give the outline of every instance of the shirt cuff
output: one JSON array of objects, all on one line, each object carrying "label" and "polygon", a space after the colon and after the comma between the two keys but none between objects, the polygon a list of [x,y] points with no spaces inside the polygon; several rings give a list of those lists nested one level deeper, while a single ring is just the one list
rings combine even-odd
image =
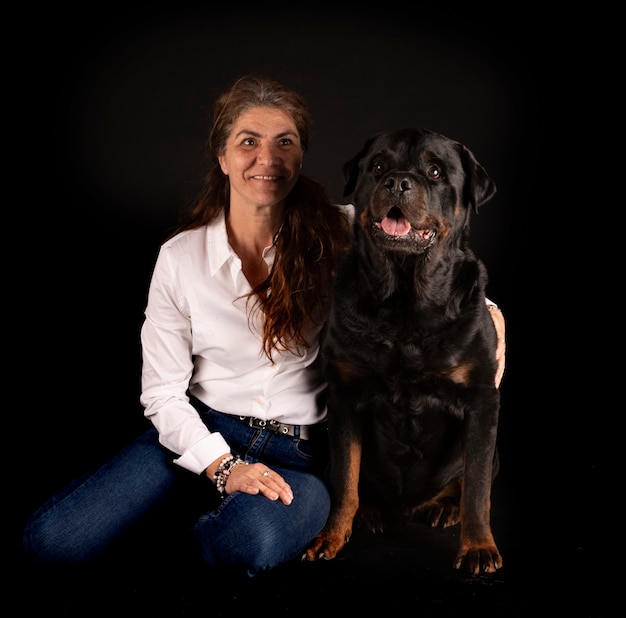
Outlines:
[{"label": "shirt cuff", "polygon": [[210,464],[220,456],[230,452],[230,447],[219,432],[214,432],[195,444],[180,457],[174,460],[174,463],[194,473],[199,474],[203,473]]}]

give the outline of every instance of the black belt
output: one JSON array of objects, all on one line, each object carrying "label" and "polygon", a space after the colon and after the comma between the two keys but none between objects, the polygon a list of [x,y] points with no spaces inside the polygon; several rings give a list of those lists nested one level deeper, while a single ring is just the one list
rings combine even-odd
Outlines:
[{"label": "black belt", "polygon": [[320,430],[323,424],[311,425],[295,425],[283,423],[275,420],[265,420],[253,417],[239,416],[239,420],[244,422],[251,427],[261,429],[267,429],[277,433],[294,437],[298,437],[304,440],[310,439],[314,430]]}]

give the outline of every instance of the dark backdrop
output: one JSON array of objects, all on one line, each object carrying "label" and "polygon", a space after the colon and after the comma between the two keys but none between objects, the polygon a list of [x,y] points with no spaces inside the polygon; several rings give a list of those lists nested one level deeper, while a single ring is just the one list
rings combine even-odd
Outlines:
[{"label": "dark backdrop", "polygon": [[139,333],[151,270],[160,243],[195,194],[206,167],[205,147],[213,99],[239,75],[253,70],[275,77],[304,94],[315,118],[303,172],[323,182],[335,200],[343,200],[341,167],[375,131],[408,126],[426,126],[467,144],[497,183],[498,193],[473,219],[473,246],[490,271],[489,296],[501,305],[508,320],[509,360],[503,387],[502,440],[516,423],[514,385],[523,379],[522,346],[525,275],[521,273],[520,212],[529,198],[535,172],[526,159],[540,133],[535,112],[540,90],[527,51],[531,34],[522,43],[504,17],[495,28],[475,9],[463,12],[440,6],[426,16],[376,9],[315,9],[242,5],[215,9],[102,10],[89,15],[41,14],[30,42],[38,51],[37,62],[23,85],[23,111],[28,114],[23,145],[29,176],[21,190],[35,196],[35,220],[16,203],[17,214],[33,232],[25,248],[30,262],[27,311],[35,314],[19,340],[27,342],[20,376],[33,400],[19,420],[28,450],[39,455],[24,464],[31,482],[24,503],[26,511],[80,467],[116,449],[145,425],[139,398],[140,369]]},{"label": "dark backdrop", "polygon": [[426,126],[467,144],[495,180],[499,191],[472,221],[472,245],[490,271],[489,296],[502,306],[507,319],[508,361],[502,388],[500,450],[507,481],[502,490],[511,501],[511,530],[524,529],[536,518],[536,502],[552,472],[528,468],[528,451],[537,459],[548,447],[536,428],[539,376],[552,361],[548,353],[529,363],[529,353],[536,351],[531,324],[541,314],[541,292],[532,286],[534,273],[524,254],[529,250],[527,211],[544,168],[536,152],[546,134],[538,111],[545,99],[537,64],[543,25],[524,13],[430,4],[407,13],[379,4],[372,8],[295,8],[274,3],[211,9],[115,9],[103,6],[85,14],[37,13],[37,27],[24,33],[20,55],[37,54],[16,92],[23,121],[10,128],[20,133],[19,166],[26,174],[10,210],[21,223],[7,233],[28,231],[17,253],[21,283],[19,300],[25,316],[10,333],[21,352],[10,373],[27,399],[14,416],[18,425],[21,489],[19,517],[36,507],[50,492],[83,468],[117,449],[145,426],[139,401],[140,369],[139,333],[150,275],[159,245],[176,221],[179,211],[193,199],[206,168],[205,147],[213,99],[240,74],[255,71],[277,78],[305,95],[315,119],[303,172],[323,182],[335,200],[343,200],[341,167],[373,132],[407,126]]}]

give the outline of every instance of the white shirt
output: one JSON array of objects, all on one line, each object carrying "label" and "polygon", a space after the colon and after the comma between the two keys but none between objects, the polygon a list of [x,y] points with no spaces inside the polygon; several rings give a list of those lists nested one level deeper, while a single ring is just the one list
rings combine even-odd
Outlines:
[{"label": "white shirt", "polygon": [[[141,402],[146,416],[158,430],[161,444],[180,456],[174,462],[199,475],[211,462],[231,449],[221,435],[209,431],[188,399],[187,390],[210,407],[224,413],[302,425],[319,423],[327,416],[318,396],[327,387],[318,362],[320,324],[311,326],[306,336],[311,345],[298,354],[274,352],[274,365],[263,354],[258,317],[249,322],[244,299],[238,298],[252,290],[242,271],[241,261],[229,245],[223,215],[209,225],[180,233],[161,246],[151,280],[141,337],[143,361]],[[262,254],[269,268],[273,263],[275,247],[267,247]],[[342,205],[351,217],[353,213],[353,205]]]},{"label": "white shirt", "polygon": [[[305,334],[311,345],[297,354],[275,352],[273,365],[263,353],[258,319],[249,322],[245,307],[246,299],[237,299],[252,289],[243,273],[241,261],[229,245],[223,215],[209,225],[179,234],[162,245],[157,258],[150,285],[141,337],[143,361],[141,401],[145,414],[159,431],[161,444],[181,456],[173,461],[192,472],[201,473],[213,461],[230,449],[222,436],[208,430],[187,397],[186,390],[211,407],[223,413],[277,420],[290,424],[307,425],[322,421],[327,413],[318,396],[325,388],[318,357],[320,325],[312,326]],[[264,251],[264,260],[271,268],[276,248],[268,246]]]}]

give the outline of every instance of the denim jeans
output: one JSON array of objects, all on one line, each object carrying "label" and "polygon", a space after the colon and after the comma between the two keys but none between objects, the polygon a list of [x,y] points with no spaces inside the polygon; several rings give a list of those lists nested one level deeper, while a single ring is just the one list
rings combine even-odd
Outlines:
[{"label": "denim jeans", "polygon": [[[240,569],[251,576],[300,556],[307,545],[325,524],[330,508],[330,497],[325,478],[328,456],[327,433],[323,426],[307,441],[266,430],[252,428],[235,417],[212,410],[197,400],[192,400],[209,430],[221,432],[233,451],[249,462],[262,461],[279,472],[292,487],[294,498],[290,506],[261,496],[235,492],[201,515],[195,524],[194,535],[204,562],[212,567]],[[24,535],[24,547],[28,558],[34,562],[72,565],[91,562],[105,553],[109,547],[171,497],[187,472],[172,463],[173,454],[160,445],[156,430],[152,427],[94,472],[78,479],[53,496],[28,519]],[[218,495],[207,478],[204,484],[181,484]]]}]

